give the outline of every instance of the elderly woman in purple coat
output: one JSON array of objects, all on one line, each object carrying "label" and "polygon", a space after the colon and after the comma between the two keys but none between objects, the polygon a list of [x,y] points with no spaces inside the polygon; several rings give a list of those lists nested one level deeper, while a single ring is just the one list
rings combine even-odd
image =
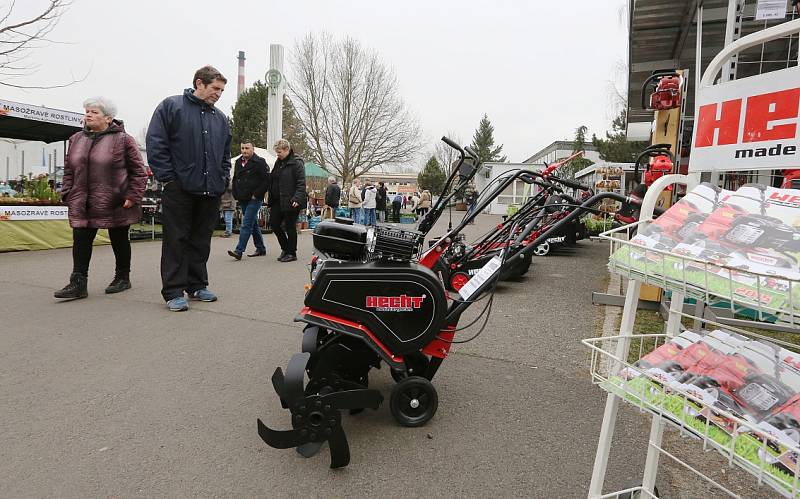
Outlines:
[{"label": "elderly woman in purple coat", "polygon": [[115,276],[104,292],[115,293],[131,288],[130,277],[131,248],[128,233],[130,225],[139,221],[141,216],[141,200],[147,183],[147,173],[135,139],[126,133],[122,122],[115,119],[116,107],[109,99],[99,97],[85,100],[84,130],[76,133],[69,139],[69,147],[65,162],[61,194],[62,201],[68,206],[68,218],[73,231],[73,268],[69,284],[53,294],[57,298],[75,299],[87,297],[87,279],[93,244],[98,229],[108,229],[116,263]]}]

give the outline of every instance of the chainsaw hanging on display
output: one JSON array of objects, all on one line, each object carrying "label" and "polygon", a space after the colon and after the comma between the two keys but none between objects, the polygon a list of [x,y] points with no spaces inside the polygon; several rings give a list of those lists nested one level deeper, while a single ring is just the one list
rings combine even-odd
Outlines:
[{"label": "chainsaw hanging on display", "polygon": [[[540,177],[538,172],[519,170],[490,190],[470,213],[426,251],[421,251],[424,235],[441,215],[447,202],[438,203],[420,223],[419,230],[408,230],[388,225],[376,226],[373,240],[368,242],[368,229],[347,219],[326,220],[315,227],[313,241],[319,257],[312,269],[312,283],[296,321],[304,324],[300,352],[292,356],[285,372],[278,367],[272,376],[272,385],[284,408],[290,411],[291,430],[274,430],[258,419],[258,436],[271,447],[285,449],[294,447],[304,458],[315,455],[328,442],[332,468],[345,467],[350,461],[349,445],[342,424],[344,414],[379,408],[385,399],[381,392],[369,387],[370,372],[386,363],[396,383],[388,396],[392,416],[401,426],[414,427],[424,425],[435,415],[438,407],[438,395],[432,381],[454,343],[466,342],[478,336],[486,327],[497,282],[504,269],[529,256],[538,244],[562,230],[585,210],[607,198],[628,202],[627,198],[617,193],[603,193],[592,196],[525,246],[517,243],[529,236],[531,227],[513,223],[504,248],[467,282],[458,294],[450,294],[438,274],[432,270],[467,225],[513,182],[519,180],[531,184]],[[461,161],[448,179],[447,186],[461,184],[473,176],[479,167],[477,155],[444,137],[444,142],[459,152]],[[460,317],[471,305],[485,299],[484,309],[471,325],[484,320],[477,333],[465,340],[455,340]],[[474,158],[470,161],[464,161],[468,152]]]},{"label": "chainsaw hanging on display", "polygon": [[642,86],[642,109],[661,111],[679,108],[681,104],[682,75],[673,70],[655,72],[645,80]]}]

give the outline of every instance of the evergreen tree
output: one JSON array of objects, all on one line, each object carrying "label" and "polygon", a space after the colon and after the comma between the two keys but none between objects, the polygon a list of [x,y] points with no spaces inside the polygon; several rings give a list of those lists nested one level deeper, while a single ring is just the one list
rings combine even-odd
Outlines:
[{"label": "evergreen tree", "polygon": [[444,171],[435,156],[431,156],[425,165],[423,169],[418,175],[418,185],[420,190],[430,190],[431,194],[437,196],[441,195],[446,179],[446,175]]},{"label": "evergreen tree", "polygon": [[506,162],[506,156],[501,156],[503,145],[494,146],[495,142],[493,136],[494,128],[489,120],[486,113],[481,120],[478,127],[473,136],[471,147],[477,152],[481,163],[488,162]]},{"label": "evergreen tree", "polygon": [[[565,178],[573,179],[576,173],[584,168],[593,164],[593,161],[582,157],[574,159],[562,167],[556,174]],[[575,131],[573,153],[585,150],[586,142],[586,134],[588,130],[587,126],[581,125]]]},{"label": "evergreen tree", "polygon": [[647,142],[627,142],[626,131],[627,124],[625,110],[623,107],[618,116],[612,122],[612,133],[605,132],[606,138],[602,140],[593,135],[592,139],[592,143],[598,150],[600,156],[604,161],[613,162],[633,162],[641,151],[647,146]]},{"label": "evergreen tree", "polygon": [[[251,141],[255,147],[263,148],[271,150],[272,144],[266,144],[267,124],[268,87],[260,81],[256,81],[251,87],[243,91],[231,111],[230,120],[232,134],[231,151],[234,156],[240,154],[240,142],[245,141]],[[297,118],[292,102],[284,94],[283,111],[283,130],[282,137],[290,141],[296,154],[304,157],[305,147],[305,137],[302,124]]]}]

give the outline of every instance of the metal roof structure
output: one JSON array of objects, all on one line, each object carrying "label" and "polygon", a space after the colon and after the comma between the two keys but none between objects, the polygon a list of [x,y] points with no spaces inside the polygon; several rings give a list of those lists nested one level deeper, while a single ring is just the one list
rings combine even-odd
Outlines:
[{"label": "metal roof structure", "polygon": [[[696,53],[698,7],[702,7],[701,60],[701,72],[724,46],[729,14],[729,3],[740,8],[733,10],[740,17],[741,23],[731,23],[732,29],[739,28],[731,36],[743,36],[792,19],[795,15],[788,11],[785,19],[773,21],[755,21],[756,0],[629,0],[629,44],[628,101],[628,123],[649,122],[653,120],[653,113],[642,109],[642,85],[655,70],[688,69],[690,73],[688,80],[686,118],[690,124],[694,113],[694,87],[697,76]],[[797,64],[797,37],[773,41],[740,54],[735,66],[735,78],[741,78],[790,66]]]}]

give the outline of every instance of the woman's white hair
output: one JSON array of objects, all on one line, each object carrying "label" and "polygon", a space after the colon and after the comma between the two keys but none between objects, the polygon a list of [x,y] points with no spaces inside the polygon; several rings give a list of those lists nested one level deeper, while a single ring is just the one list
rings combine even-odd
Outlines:
[{"label": "woman's white hair", "polygon": [[117,107],[111,100],[104,97],[92,97],[85,100],[83,104],[84,109],[92,107],[97,108],[106,116],[115,117],[117,113]]}]

